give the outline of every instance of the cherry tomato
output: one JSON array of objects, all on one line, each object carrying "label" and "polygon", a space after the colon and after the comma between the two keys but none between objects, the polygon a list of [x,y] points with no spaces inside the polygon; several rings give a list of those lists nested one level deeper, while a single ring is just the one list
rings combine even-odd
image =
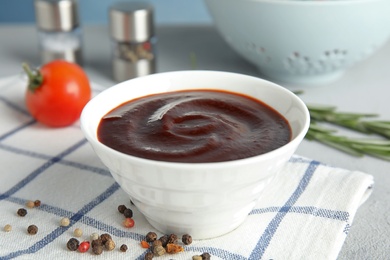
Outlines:
[{"label": "cherry tomato", "polygon": [[91,89],[88,77],[82,68],[77,64],[61,60],[55,60],[44,65],[39,69],[35,70],[31,70],[26,63],[22,65],[29,78],[29,83],[25,98],[27,108],[31,115],[38,121],[48,126],[55,127],[62,127],[70,125],[79,119],[82,110],[91,97]]}]

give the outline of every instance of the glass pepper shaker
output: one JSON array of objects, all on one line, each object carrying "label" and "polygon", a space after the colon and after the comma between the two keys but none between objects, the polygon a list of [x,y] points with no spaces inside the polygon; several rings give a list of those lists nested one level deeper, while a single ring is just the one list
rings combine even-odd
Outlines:
[{"label": "glass pepper shaker", "polygon": [[78,4],[77,0],[35,0],[34,3],[40,50],[41,52],[41,59],[44,64],[52,60],[61,59],[77,63],[82,65],[82,34],[79,21],[78,10]]},{"label": "glass pepper shaker", "polygon": [[119,2],[113,4],[109,10],[109,24],[111,39],[113,76],[114,80],[120,82],[133,78],[155,73],[156,69],[156,59],[155,48],[156,40],[154,26],[154,13],[153,8],[148,2]]}]

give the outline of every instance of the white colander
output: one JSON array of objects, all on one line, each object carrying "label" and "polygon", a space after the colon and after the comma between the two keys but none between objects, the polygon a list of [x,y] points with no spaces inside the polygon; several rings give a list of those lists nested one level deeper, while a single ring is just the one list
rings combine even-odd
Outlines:
[{"label": "white colander", "polygon": [[216,28],[231,47],[246,59],[257,66],[264,77],[280,81],[298,83],[323,83],[332,81],[340,77],[347,68],[368,57],[384,44],[390,36],[390,0],[343,0],[331,1],[257,0],[204,0],[214,21]]}]

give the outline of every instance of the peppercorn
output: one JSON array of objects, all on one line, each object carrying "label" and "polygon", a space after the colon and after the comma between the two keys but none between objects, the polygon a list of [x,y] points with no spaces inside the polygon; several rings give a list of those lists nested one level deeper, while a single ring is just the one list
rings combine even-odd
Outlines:
[{"label": "peppercorn", "polygon": [[100,237],[98,233],[93,233],[90,235],[90,239],[91,241],[99,239]]},{"label": "peppercorn", "polygon": [[76,228],[73,233],[74,233],[74,236],[77,237],[81,237],[83,233],[81,229],[80,228]]},{"label": "peppercorn", "polygon": [[35,203],[33,201],[29,200],[30,201],[27,201],[25,205],[26,205],[26,207],[30,208],[34,208],[35,207]]},{"label": "peppercorn", "polygon": [[41,205],[41,201],[39,200],[35,200],[34,203],[35,207],[39,207]]},{"label": "peppercorn", "polygon": [[25,217],[23,216],[27,215],[27,210],[23,208],[19,208],[21,209],[18,209],[17,214],[22,217]]},{"label": "peppercorn", "polygon": [[108,240],[112,240],[112,238],[110,234],[106,233],[105,233],[100,236],[100,237],[102,241],[103,246]]},{"label": "peppercorn", "polygon": [[12,230],[12,226],[10,224],[6,224],[4,227],[4,231],[6,232],[10,232]]},{"label": "peppercorn", "polygon": [[71,251],[76,251],[78,248],[80,243],[78,242],[80,241],[75,238],[71,238],[67,243],[67,248]]},{"label": "peppercorn", "polygon": [[182,237],[182,242],[186,245],[188,245],[192,243],[192,237],[188,234],[184,234]]},{"label": "peppercorn", "polygon": [[169,243],[168,243],[166,247],[166,252],[170,254],[173,254],[178,253],[184,251],[184,248],[181,246],[177,244]]},{"label": "peppercorn", "polygon": [[83,253],[88,251],[90,247],[90,242],[88,241],[84,241],[82,242],[81,242],[78,248],[79,252]]},{"label": "peppercorn", "polygon": [[166,252],[165,248],[160,245],[158,246],[153,246],[153,251],[154,255],[159,256],[164,255]]},{"label": "peppercorn", "polygon": [[202,260],[202,256],[198,255],[194,255],[192,258],[192,260]]},{"label": "peppercorn", "polygon": [[91,245],[92,247],[99,246],[103,246],[103,243],[101,238],[97,238],[99,239],[95,239],[91,241]]},{"label": "peppercorn", "polygon": [[93,233],[91,236],[91,238],[93,234],[94,238],[98,237],[96,238],[98,239],[93,239],[91,243],[92,250],[93,254],[98,255],[102,254],[103,250],[103,243],[100,237],[97,233]]},{"label": "peppercorn", "polygon": [[162,244],[161,240],[156,240],[152,242],[152,247],[161,246],[162,246]]},{"label": "peppercorn", "polygon": [[123,226],[127,228],[131,228],[134,227],[135,223],[135,221],[131,218],[125,218],[123,221]]},{"label": "peppercorn", "polygon": [[123,213],[126,219],[127,218],[132,218],[133,216],[133,212],[130,208],[126,208]]},{"label": "peppercorn", "polygon": [[168,241],[168,235],[164,235],[158,239],[161,241],[163,247],[165,247],[167,245]]},{"label": "peppercorn", "polygon": [[127,245],[123,244],[120,246],[120,251],[122,252],[126,252],[128,249]]},{"label": "peppercorn", "polygon": [[108,239],[110,240],[107,240],[104,244],[105,249],[109,251],[112,251],[115,247],[116,246],[114,241],[112,239]]},{"label": "peppercorn", "polygon": [[178,240],[178,238],[176,234],[170,234],[168,237],[168,242],[166,243],[171,244],[177,244]]},{"label": "peppercorn", "polygon": [[205,252],[201,255],[202,259],[203,260],[210,260],[211,257],[209,253]]},{"label": "peppercorn", "polygon": [[92,249],[92,253],[96,255],[99,255],[103,253],[103,246],[99,245],[101,246],[93,246]]},{"label": "peppercorn", "polygon": [[157,240],[157,234],[154,232],[148,232],[146,236],[146,239],[144,239],[148,242],[152,242]]},{"label": "peppercorn", "polygon": [[152,252],[149,252],[145,254],[144,259],[145,260],[149,260],[153,259],[154,255]]},{"label": "peppercorn", "polygon": [[127,208],[125,205],[120,205],[118,206],[118,210],[122,215],[124,212]]},{"label": "peppercorn", "polygon": [[61,226],[65,227],[70,225],[70,219],[66,217],[65,217],[61,219],[60,222],[60,226]]},{"label": "peppercorn", "polygon": [[38,230],[38,227],[35,225],[31,225],[29,226],[28,226],[27,230],[28,234],[33,235],[37,234]]}]

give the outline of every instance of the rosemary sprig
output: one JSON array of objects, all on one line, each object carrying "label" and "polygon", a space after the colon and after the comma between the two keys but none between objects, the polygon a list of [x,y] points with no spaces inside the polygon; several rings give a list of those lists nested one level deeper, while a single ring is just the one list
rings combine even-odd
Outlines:
[{"label": "rosemary sprig", "polygon": [[363,120],[365,119],[379,116],[375,114],[347,113],[337,112],[335,107],[323,106],[308,106],[310,113],[311,119],[319,122],[321,121],[330,123],[350,129],[356,131],[367,134],[375,134],[380,135],[390,140],[390,121],[370,120]]},{"label": "rosemary sprig", "polygon": [[362,124],[367,130],[382,136],[388,139],[390,139],[390,122],[388,121],[363,121]]},{"label": "rosemary sprig", "polygon": [[[308,106],[311,118],[311,123],[305,139],[311,140],[315,140],[349,154],[360,157],[364,155],[368,155],[390,161],[390,121],[368,120],[366,119],[376,117],[378,116],[375,114],[348,113],[336,111],[336,107],[324,106]],[[382,139],[376,138],[353,138],[337,135],[336,130],[323,127],[317,123],[325,122],[342,127],[368,135],[379,135],[385,138]]]}]

